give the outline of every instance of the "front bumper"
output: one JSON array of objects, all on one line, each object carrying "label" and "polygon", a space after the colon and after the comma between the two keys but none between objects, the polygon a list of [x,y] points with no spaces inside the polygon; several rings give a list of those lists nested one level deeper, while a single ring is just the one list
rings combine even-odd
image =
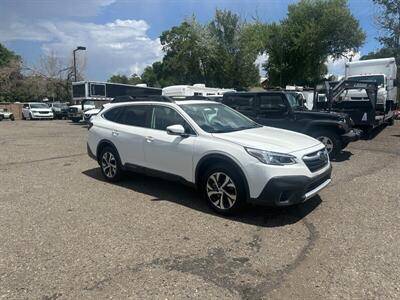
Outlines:
[{"label": "front bumper", "polygon": [[31,115],[32,119],[52,119],[54,118],[54,114],[53,113],[49,114],[44,114],[32,113]]},{"label": "front bumper", "polygon": [[362,131],[358,129],[351,129],[348,133],[341,135],[342,141],[345,144],[359,140],[362,134]]},{"label": "front bumper", "polygon": [[326,171],[314,177],[300,176],[287,176],[275,177],[269,180],[260,194],[257,198],[250,198],[248,202],[256,204],[270,206],[288,206],[303,202],[311,198],[327,186],[328,186],[331,181],[331,174],[332,168],[330,167]]},{"label": "front bumper", "polygon": [[82,120],[83,118],[83,114],[81,113],[68,113],[68,117],[70,120],[74,119],[78,119]]}]

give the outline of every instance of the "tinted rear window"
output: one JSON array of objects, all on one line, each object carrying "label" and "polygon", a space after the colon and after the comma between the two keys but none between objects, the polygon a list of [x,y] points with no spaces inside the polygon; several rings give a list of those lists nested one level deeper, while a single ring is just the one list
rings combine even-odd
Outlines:
[{"label": "tinted rear window", "polygon": [[147,106],[142,106],[136,105],[134,106],[125,106],[121,107],[121,112],[118,116],[117,122],[122,124],[141,127],[149,127],[148,124],[149,118],[151,111],[151,107]]},{"label": "tinted rear window", "polygon": [[229,95],[225,97],[224,96],[223,103],[235,109],[252,109],[253,105],[254,97],[254,95]]},{"label": "tinted rear window", "polygon": [[117,118],[122,108],[118,107],[109,110],[103,114],[104,118],[110,121],[116,122],[117,120]]}]

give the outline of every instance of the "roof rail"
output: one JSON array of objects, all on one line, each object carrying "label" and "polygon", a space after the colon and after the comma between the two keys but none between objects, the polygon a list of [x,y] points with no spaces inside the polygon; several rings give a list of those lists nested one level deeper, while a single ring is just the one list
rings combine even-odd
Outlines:
[{"label": "roof rail", "polygon": [[159,95],[140,95],[134,96],[128,95],[124,95],[122,96],[118,96],[114,98],[111,102],[112,103],[132,102],[145,101],[150,101],[169,102],[174,102],[173,100],[168,97]]},{"label": "roof rail", "polygon": [[215,100],[211,98],[204,96],[174,96],[152,95],[142,95],[134,96],[128,95],[124,95],[122,96],[118,96],[114,98],[111,102],[112,103],[130,102],[147,101],[170,102],[172,102],[188,100]]}]

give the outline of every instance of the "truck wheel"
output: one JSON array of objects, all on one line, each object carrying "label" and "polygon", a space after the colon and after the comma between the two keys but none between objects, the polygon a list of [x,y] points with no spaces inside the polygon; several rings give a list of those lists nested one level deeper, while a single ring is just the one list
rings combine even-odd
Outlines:
[{"label": "truck wheel", "polygon": [[80,119],[77,118],[73,118],[71,119],[73,123],[79,123]]},{"label": "truck wheel", "polygon": [[11,121],[15,121],[15,119],[14,115],[11,115],[10,119]]},{"label": "truck wheel", "polygon": [[324,144],[331,159],[336,157],[340,152],[343,148],[339,135],[334,132],[327,130],[324,130],[313,133],[313,137],[314,137],[318,140]]},{"label": "truck wheel", "polygon": [[388,124],[389,126],[393,126],[394,124],[394,117],[393,117],[388,120]]}]

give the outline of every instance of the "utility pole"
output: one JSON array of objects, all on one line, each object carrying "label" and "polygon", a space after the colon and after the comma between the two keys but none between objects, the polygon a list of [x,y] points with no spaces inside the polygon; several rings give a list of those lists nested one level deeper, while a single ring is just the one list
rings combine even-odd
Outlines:
[{"label": "utility pole", "polygon": [[74,50],[73,51],[73,60],[74,76],[74,82],[78,81],[77,80],[77,76],[76,59],[76,51],[82,50],[86,50],[86,47],[80,46],[79,46]]}]

